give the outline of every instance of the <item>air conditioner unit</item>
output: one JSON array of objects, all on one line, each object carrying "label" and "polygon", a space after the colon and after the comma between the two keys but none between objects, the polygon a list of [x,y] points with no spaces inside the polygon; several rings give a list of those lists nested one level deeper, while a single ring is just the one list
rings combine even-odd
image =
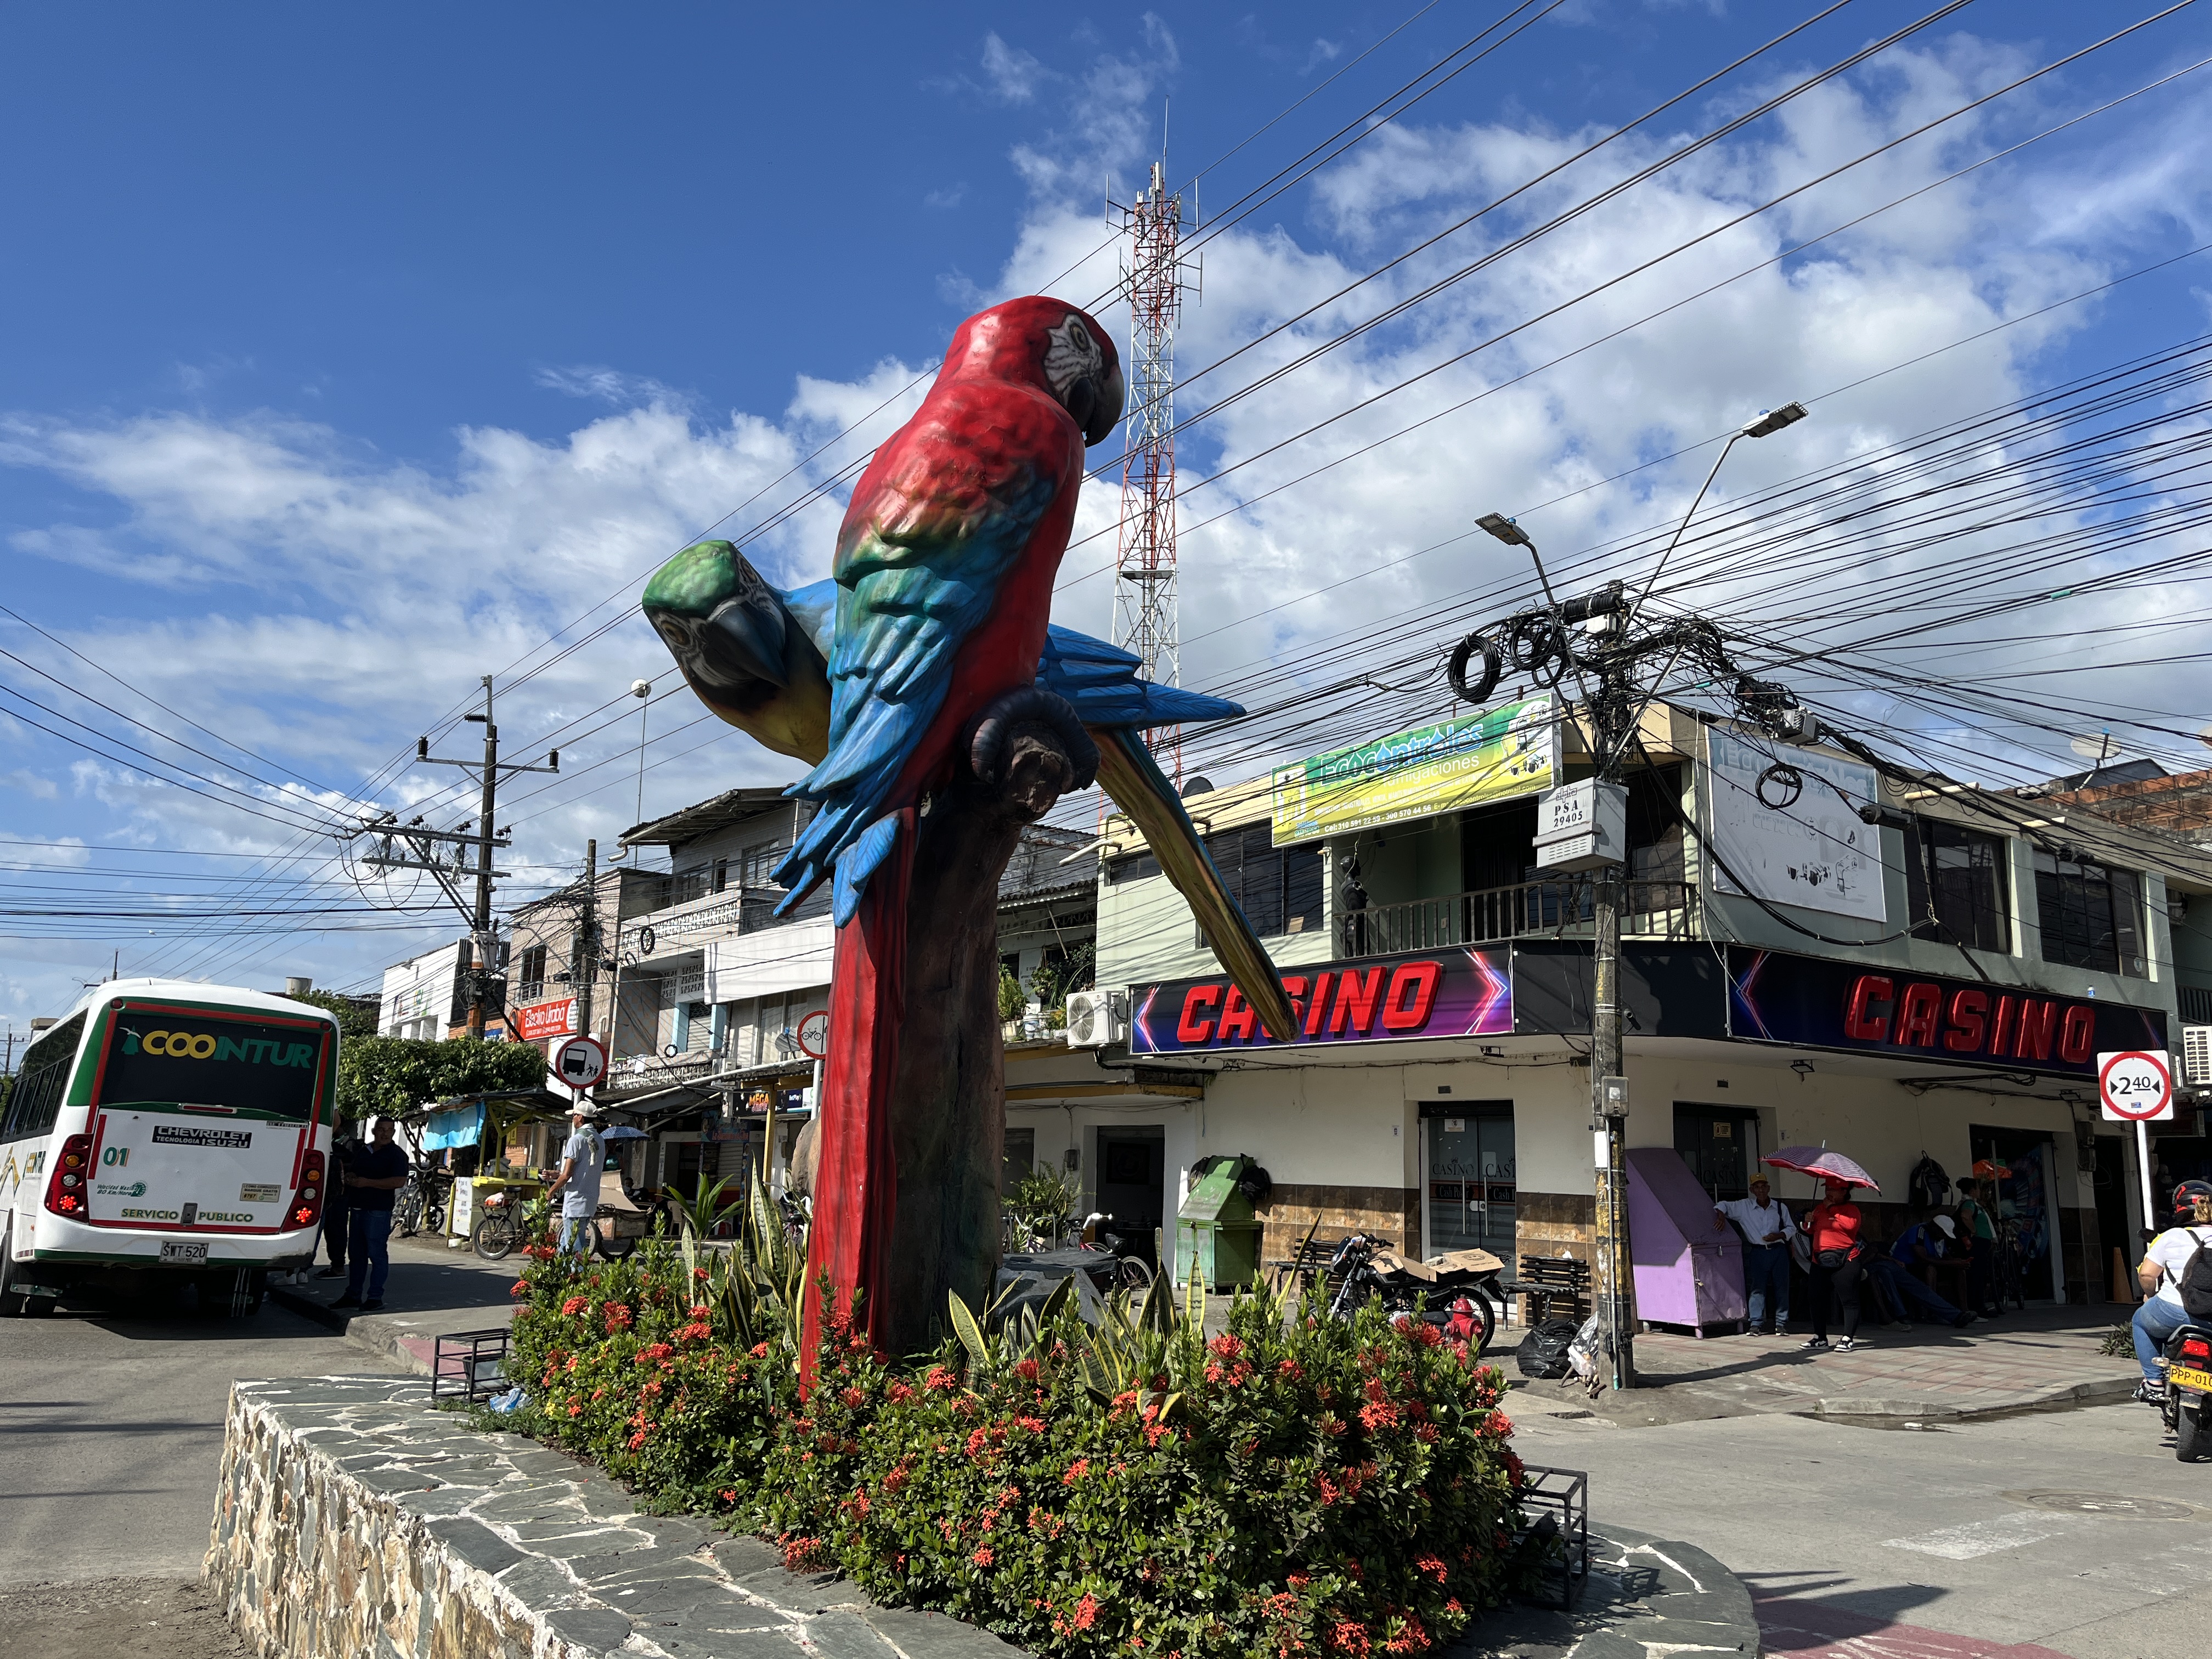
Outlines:
[{"label": "air conditioner unit", "polygon": [[2192,1088],[2212,1088],[2212,1025],[2185,1024],[2182,1028],[2182,1058],[2185,1085]]},{"label": "air conditioner unit", "polygon": [[1097,1048],[1126,1039],[1127,1034],[1126,992],[1119,991],[1095,991],[1072,993],[1066,1000],[1066,1039],[1069,1048]]}]

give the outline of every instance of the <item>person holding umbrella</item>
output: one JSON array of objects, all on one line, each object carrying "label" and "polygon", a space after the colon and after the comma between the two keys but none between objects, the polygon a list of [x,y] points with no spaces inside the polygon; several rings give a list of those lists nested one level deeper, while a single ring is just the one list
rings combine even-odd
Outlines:
[{"label": "person holding umbrella", "polygon": [[1847,1352],[1856,1348],[1861,1315],[1862,1258],[1865,1252],[1862,1212],[1850,1196],[1857,1185],[1878,1192],[1880,1188],[1856,1162],[1826,1149],[1802,1146],[1784,1149],[1764,1160],[1767,1164],[1814,1176],[1824,1182],[1824,1199],[1802,1224],[1813,1251],[1811,1268],[1814,1334],[1804,1346],[1808,1352],[1827,1352],[1832,1295],[1841,1311],[1844,1334],[1835,1351]]}]

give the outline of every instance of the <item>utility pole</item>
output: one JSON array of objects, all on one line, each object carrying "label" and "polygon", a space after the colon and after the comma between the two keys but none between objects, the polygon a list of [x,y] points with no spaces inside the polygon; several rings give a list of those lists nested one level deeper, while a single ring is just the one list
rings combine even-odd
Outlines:
[{"label": "utility pole", "polygon": [[[1595,1301],[1615,1390],[1637,1387],[1632,1257],[1628,1219],[1626,1130],[1630,1108],[1620,988],[1621,932],[1627,853],[1626,763],[1629,749],[1638,744],[1644,712],[1677,662],[1688,656],[1711,681],[1727,683],[1738,709],[1779,741],[1806,741],[1816,728],[1784,688],[1740,673],[1712,625],[1694,617],[1654,627],[1639,627],[1643,604],[1689,522],[1686,514],[1634,603],[1620,580],[1564,603],[1554,594],[1534,540],[1511,520],[1494,512],[1477,520],[1478,526],[1503,543],[1528,549],[1547,602],[1462,641],[1450,663],[1455,693],[1479,705],[1494,691],[1507,661],[1560,692],[1571,675],[1580,695],[1579,714],[1593,768],[1589,779],[1555,787],[1539,809],[1538,865],[1591,874],[1593,990],[1589,1064],[1595,1207]],[[1761,438],[1806,417],[1803,405],[1793,403],[1762,415],[1731,435],[1691,506],[1692,514],[1737,438]],[[1478,652],[1484,663],[1479,682],[1469,683],[1467,672]],[[1662,660],[1644,684],[1643,665],[1654,657]]]},{"label": "utility pole", "polygon": [[571,952],[571,979],[576,993],[576,1030],[579,1035],[592,1036],[593,994],[599,958],[596,896],[597,873],[597,843],[595,838],[587,840],[586,865],[580,922],[573,940]]},{"label": "utility pole", "polygon": [[[352,833],[378,836],[380,845],[362,862],[375,868],[422,870],[433,875],[447,898],[470,926],[472,957],[468,1036],[481,1040],[485,1031],[498,941],[492,915],[493,881],[506,873],[493,868],[493,851],[512,844],[495,826],[498,782],[501,773],[558,772],[558,750],[550,750],[544,766],[500,762],[493,706],[493,676],[482,676],[484,711],[464,714],[464,720],[485,726],[484,753],[481,763],[430,756],[427,737],[418,738],[417,763],[455,766],[479,775],[479,811],[473,834],[465,823],[453,831],[425,829],[420,818],[404,827],[389,811]],[[473,902],[465,901],[455,882],[465,876],[475,878]],[[477,860],[472,868],[463,862],[463,848],[474,848]],[[441,845],[454,848],[450,864],[437,855]]]}]

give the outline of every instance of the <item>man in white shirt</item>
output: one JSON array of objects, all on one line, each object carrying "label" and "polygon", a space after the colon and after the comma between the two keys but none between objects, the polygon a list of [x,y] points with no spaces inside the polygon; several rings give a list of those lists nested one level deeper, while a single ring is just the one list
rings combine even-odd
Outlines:
[{"label": "man in white shirt", "polygon": [[580,1103],[572,1114],[572,1133],[563,1148],[562,1160],[548,1194],[559,1194],[562,1221],[560,1247],[564,1254],[583,1255],[587,1251],[590,1225],[598,1206],[601,1176],[605,1163],[604,1143],[596,1131],[597,1112],[589,1105]]},{"label": "man in white shirt", "polygon": [[[1755,1174],[1749,1184],[1750,1197],[1716,1204],[1716,1231],[1733,1220],[1745,1237],[1744,1264],[1748,1304],[1748,1328],[1753,1334],[1778,1334],[1787,1332],[1791,1262],[1790,1243],[1796,1231],[1789,1210],[1771,1198],[1770,1180],[1762,1174]],[[1770,1301],[1774,1312],[1771,1324],[1765,1317]]]},{"label": "man in white shirt", "polygon": [[2163,1345],[2189,1317],[2181,1298],[2180,1283],[2191,1259],[2200,1246],[2212,1246],[2212,1184],[2201,1180],[2184,1181],[2175,1191],[2175,1219],[2185,1224],[2158,1234],[2137,1269],[2138,1281],[2148,1299],[2139,1307],[2131,1322],[2134,1346],[2143,1378],[2134,1398],[2162,1407],[2165,1399]]}]

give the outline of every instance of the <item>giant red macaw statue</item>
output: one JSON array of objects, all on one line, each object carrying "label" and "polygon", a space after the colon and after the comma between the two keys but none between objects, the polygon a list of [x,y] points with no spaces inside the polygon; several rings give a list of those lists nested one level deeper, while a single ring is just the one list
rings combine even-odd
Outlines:
[{"label": "giant red macaw statue", "polygon": [[[810,1277],[860,1294],[862,1314],[880,1333],[900,1182],[891,1121],[908,998],[908,902],[924,813],[965,780],[1002,781],[1017,727],[1047,729],[1067,761],[1053,789],[1089,787],[1094,771],[1146,833],[1268,1030],[1288,1036],[1291,1013],[1267,958],[1137,732],[1146,726],[1223,718],[1236,706],[1139,680],[1131,655],[1048,623],[1054,583],[1073,519],[1087,447],[1108,437],[1121,415],[1123,380],[1113,343],[1086,313],[1057,300],[1030,296],[994,307],[961,325],[921,408],[876,453],[855,489],[837,539],[831,583],[788,594],[768,587],[728,543],[702,543],[675,558],[648,585],[644,607],[700,696],[717,714],[813,768],[790,792],[818,805],[777,874],[786,913],[828,880],[837,931],[827,1055],[819,1099]],[[988,939],[974,960],[996,980],[996,956]],[[821,1316],[810,1291],[807,1352]],[[986,876],[994,893],[1005,853]]]}]

